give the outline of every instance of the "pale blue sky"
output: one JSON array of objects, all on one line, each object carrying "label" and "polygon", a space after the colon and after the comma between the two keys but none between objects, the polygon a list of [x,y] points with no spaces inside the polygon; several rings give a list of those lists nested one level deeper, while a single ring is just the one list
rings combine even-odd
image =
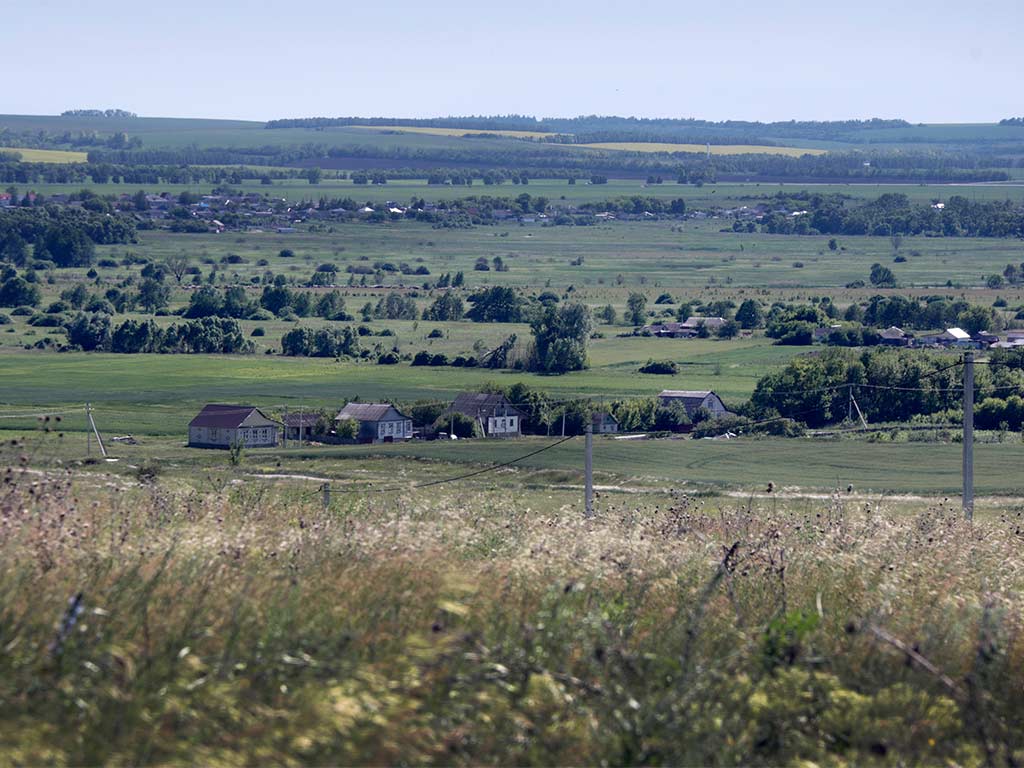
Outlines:
[{"label": "pale blue sky", "polygon": [[409,116],[510,113],[556,116],[599,114],[763,120],[901,117],[917,122],[982,122],[1023,114],[1024,0],[980,0],[970,3],[941,0],[867,0],[857,3],[782,0],[582,2],[353,1],[173,0],[169,2],[58,0],[7,1],[0,17],[0,43],[6,76],[0,89],[0,113],[54,114],[68,108],[120,107],[143,115],[264,119],[318,115]]}]

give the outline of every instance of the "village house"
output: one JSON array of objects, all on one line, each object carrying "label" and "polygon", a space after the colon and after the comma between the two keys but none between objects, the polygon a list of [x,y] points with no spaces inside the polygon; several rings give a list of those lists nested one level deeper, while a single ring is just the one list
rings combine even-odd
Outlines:
[{"label": "village house", "polygon": [[685,328],[691,328],[696,330],[703,326],[708,330],[714,332],[723,326],[727,321],[721,317],[691,316],[681,325]]},{"label": "village house", "polygon": [[694,327],[687,326],[683,323],[677,322],[666,322],[664,323],[657,323],[648,325],[641,328],[641,334],[648,334],[660,337],[669,338],[695,338],[698,334],[698,330]]},{"label": "village house", "polygon": [[619,430],[619,423],[609,412],[594,412],[591,418],[592,430],[594,434],[616,434]]},{"label": "village house", "polygon": [[189,424],[188,447],[227,449],[237,445],[247,448],[274,447],[278,444],[278,423],[270,419],[255,407],[243,405],[207,404]]},{"label": "village house", "polygon": [[882,345],[891,346],[909,346],[913,339],[912,335],[895,326],[891,326],[879,333]]},{"label": "village house", "polygon": [[712,391],[664,390],[658,396],[661,403],[666,406],[676,403],[681,403],[685,408],[687,416],[692,420],[697,412],[702,409],[708,412],[712,418],[719,418],[730,413],[719,396]]},{"label": "village house", "polygon": [[350,419],[358,422],[357,441],[367,443],[389,443],[398,440],[407,440],[413,437],[412,420],[389,404],[359,403],[349,403],[335,416],[335,421],[339,422]]},{"label": "village house", "polygon": [[514,406],[501,394],[479,393],[459,393],[446,413],[459,413],[475,420],[485,437],[521,437],[522,420],[525,414]]}]

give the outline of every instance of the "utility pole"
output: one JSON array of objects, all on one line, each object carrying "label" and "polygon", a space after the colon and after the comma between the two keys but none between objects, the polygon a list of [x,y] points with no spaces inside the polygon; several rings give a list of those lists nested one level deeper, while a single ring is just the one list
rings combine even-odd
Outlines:
[{"label": "utility pole", "polygon": [[[87,423],[86,436],[87,434],[87,458],[91,458],[91,443],[92,437]],[[90,412],[90,404],[85,402],[85,409],[87,421],[88,423]]]},{"label": "utility pole", "polygon": [[566,413],[563,408],[561,423],[561,437],[565,438],[565,427]]},{"label": "utility pole", "polygon": [[[91,427],[92,433],[95,437],[102,456],[106,458],[108,455],[92,415],[91,404],[86,403],[86,414],[88,423],[88,427]],[[87,428],[87,439],[89,436],[89,432]],[[91,445],[87,447],[91,450]]]},{"label": "utility pole", "polygon": [[586,518],[593,518],[593,426],[591,421],[586,425],[585,440],[585,514]]},{"label": "utility pole", "polygon": [[[288,407],[286,404],[284,407],[284,428],[282,431],[282,446],[285,450],[287,447],[288,421]],[[300,427],[300,438],[301,436],[301,425]]]},{"label": "utility pole", "polygon": [[967,521],[973,522],[974,500],[973,462],[974,424],[974,354],[970,350],[964,353],[963,406],[963,431],[962,440],[963,462],[962,473],[963,485],[962,502],[964,515]]},{"label": "utility pole", "polygon": [[330,504],[330,495],[331,493],[330,482],[325,482],[321,488],[322,492],[323,508],[325,512],[329,510]]}]

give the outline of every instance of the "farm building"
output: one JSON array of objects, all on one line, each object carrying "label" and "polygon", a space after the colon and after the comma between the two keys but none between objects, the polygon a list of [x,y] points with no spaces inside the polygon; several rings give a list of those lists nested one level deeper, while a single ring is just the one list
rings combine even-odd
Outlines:
[{"label": "farm building", "polygon": [[619,423],[609,412],[596,412],[591,416],[592,429],[594,434],[613,434],[619,432]]},{"label": "farm building", "polygon": [[920,337],[920,344],[926,346],[940,346],[947,347],[951,346],[968,348],[976,346],[967,332],[959,328],[950,328],[938,334],[928,335]]},{"label": "farm building", "polygon": [[284,418],[284,432],[286,440],[292,440],[301,441],[311,439],[321,420],[321,414],[314,412],[288,413]]},{"label": "farm building", "polygon": [[698,336],[698,329],[679,322],[666,322],[664,323],[658,323],[645,326],[641,329],[641,333],[649,333],[658,337],[673,338],[692,338]]},{"label": "farm building", "polygon": [[667,406],[676,403],[682,403],[688,416],[692,419],[697,411],[701,409],[707,410],[715,419],[730,413],[718,395],[711,391],[663,390],[658,397],[662,404]]},{"label": "farm building", "polygon": [[237,444],[247,448],[268,447],[276,447],[278,440],[278,423],[268,418],[258,409],[252,406],[217,404],[210,404],[205,406],[189,425],[188,447],[213,448],[229,448]]},{"label": "farm building", "polygon": [[336,423],[351,418],[359,423],[357,438],[360,442],[384,443],[411,439],[413,435],[412,420],[400,412],[391,404],[348,403],[338,414],[335,419]]},{"label": "farm building", "polygon": [[889,346],[907,346],[912,342],[913,336],[907,333],[901,329],[895,326],[892,326],[880,332],[881,344]]},{"label": "farm building", "polygon": [[476,393],[460,393],[446,413],[460,413],[476,421],[486,437],[517,437],[521,435],[523,412],[516,408],[502,394]]}]

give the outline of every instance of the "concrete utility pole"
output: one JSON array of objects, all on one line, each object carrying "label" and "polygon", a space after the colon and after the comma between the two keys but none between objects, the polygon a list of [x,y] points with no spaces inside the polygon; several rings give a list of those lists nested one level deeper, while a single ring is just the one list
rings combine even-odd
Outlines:
[{"label": "concrete utility pole", "polygon": [[329,482],[325,482],[322,486],[323,503],[323,507],[325,512],[329,510],[330,504],[330,500],[331,490]]},{"label": "concrete utility pole", "polygon": [[[91,458],[91,444],[92,436],[87,423],[86,427],[87,443],[87,458]],[[85,402],[85,409],[87,421],[89,420],[90,408],[90,404]]]},{"label": "concrete utility pole", "polygon": [[587,423],[585,437],[585,516],[590,519],[593,515],[593,429],[592,422]]},{"label": "concrete utility pole", "polygon": [[962,440],[963,462],[962,473],[963,485],[962,502],[964,515],[967,521],[973,521],[974,501],[973,460],[974,428],[974,354],[970,350],[964,353],[963,404],[963,431]]}]

